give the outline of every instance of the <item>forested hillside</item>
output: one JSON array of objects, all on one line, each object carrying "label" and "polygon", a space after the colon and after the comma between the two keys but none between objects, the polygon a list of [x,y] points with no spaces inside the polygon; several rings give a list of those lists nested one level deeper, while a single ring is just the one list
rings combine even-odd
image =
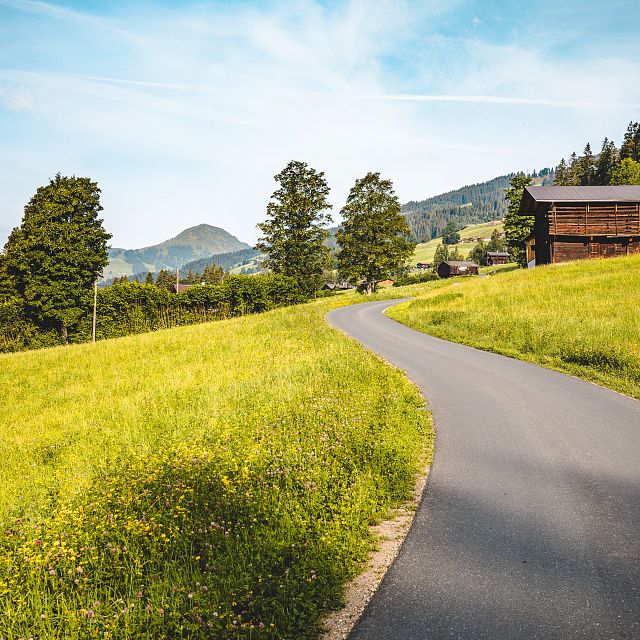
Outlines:
[{"label": "forested hillside", "polygon": [[[252,248],[248,248],[235,251],[214,255],[208,257],[190,261],[179,267],[181,275],[185,275],[189,272],[202,275],[207,267],[215,264],[227,272],[245,265],[251,265],[255,262],[255,258],[261,255],[260,252]],[[133,282],[144,282],[147,280],[149,271],[143,271],[127,277],[128,281]],[[111,278],[103,283],[105,286],[111,284],[119,278]],[[153,279],[156,280],[160,271],[151,271]],[[249,271],[252,273],[260,270],[256,268]]]},{"label": "forested hillside", "polygon": [[[507,210],[507,205],[504,195],[504,189],[508,187],[513,174],[509,174],[484,182],[470,185],[420,201],[411,201],[403,205],[403,212],[411,229],[413,238],[418,242],[426,242],[442,234],[447,224],[452,220],[460,227],[503,218]],[[547,184],[553,181],[553,173],[548,169],[543,169],[539,173],[535,172],[531,176],[540,184]]]}]

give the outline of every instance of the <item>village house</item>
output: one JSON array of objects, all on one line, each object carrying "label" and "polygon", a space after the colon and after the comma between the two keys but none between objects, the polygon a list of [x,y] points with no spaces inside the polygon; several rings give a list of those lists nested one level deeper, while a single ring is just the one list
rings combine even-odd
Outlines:
[{"label": "village house", "polygon": [[467,261],[443,261],[438,267],[437,271],[439,276],[442,278],[464,275],[478,275],[478,265],[475,263]]},{"label": "village house", "polygon": [[487,265],[492,266],[506,264],[509,262],[510,257],[508,252],[494,251],[496,252],[487,252]]},{"label": "village house", "polygon": [[420,270],[426,270],[431,268],[431,263],[425,262],[418,262],[416,266],[417,269]]},{"label": "village house", "polygon": [[534,216],[534,228],[527,240],[527,259],[529,267],[546,264],[587,258],[612,257],[640,252],[640,186],[635,185],[615,186],[529,186],[525,188],[519,211],[519,215]]}]

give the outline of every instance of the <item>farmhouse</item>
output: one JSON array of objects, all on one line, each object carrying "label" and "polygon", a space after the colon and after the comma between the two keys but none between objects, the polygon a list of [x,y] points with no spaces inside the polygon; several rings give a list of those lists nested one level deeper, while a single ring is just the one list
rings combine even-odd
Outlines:
[{"label": "farmhouse", "polygon": [[507,264],[509,261],[509,253],[496,251],[497,252],[487,252],[487,262],[488,266],[492,266],[496,265]]},{"label": "farmhouse", "polygon": [[416,268],[419,270],[426,270],[431,268],[431,263],[425,262],[418,262]]},{"label": "farmhouse", "polygon": [[174,284],[173,286],[175,293],[181,293],[186,291],[195,285],[189,284]]},{"label": "farmhouse", "polygon": [[440,277],[445,278],[461,275],[478,275],[478,266],[476,263],[465,261],[443,261],[438,267],[437,272]]},{"label": "farmhouse", "polygon": [[616,186],[530,186],[525,188],[518,214],[535,217],[533,232],[527,239],[527,259],[530,266],[588,258],[611,257],[640,252],[640,186],[634,185]]}]

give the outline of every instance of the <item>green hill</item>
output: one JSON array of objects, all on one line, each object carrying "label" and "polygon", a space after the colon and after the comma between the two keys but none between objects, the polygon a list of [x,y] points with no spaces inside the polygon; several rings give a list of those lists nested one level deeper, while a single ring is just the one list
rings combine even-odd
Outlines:
[{"label": "green hill", "polygon": [[388,310],[389,316],[414,328],[436,336],[523,359],[588,379],[640,399],[640,327],[636,302],[640,297],[640,255],[618,258],[580,261],[514,271],[487,278],[457,279],[455,289],[437,290],[431,287],[413,301]]},{"label": "green hill", "polygon": [[124,275],[128,276],[144,272],[156,272],[162,269],[172,269],[181,268],[185,263],[214,255],[251,249],[249,245],[241,241],[223,229],[206,224],[202,224],[183,231],[175,237],[156,245],[139,249],[131,249],[113,248],[109,250],[110,261],[103,274],[103,280],[107,280]]},{"label": "green hill", "polygon": [[[485,239],[489,238],[494,230],[498,230],[501,234],[504,230],[504,224],[500,221],[493,221],[486,223],[468,226],[459,231],[461,240],[466,240],[470,238],[478,238]],[[436,249],[442,243],[442,239],[440,236],[426,243],[421,243],[416,246],[411,262],[412,265],[422,262],[432,263]],[[461,255],[466,258],[475,245],[475,242],[462,242],[455,245],[449,245],[452,250],[457,248]]]},{"label": "green hill", "polygon": [[0,398],[0,596],[0,638],[203,638],[251,637],[304,639],[317,637],[322,613],[339,605],[344,582],[357,572],[370,547],[369,523],[408,495],[418,469],[429,459],[433,433],[418,390],[403,375],[324,322],[328,308],[361,298],[342,296],[267,313],[81,345],[0,356],[0,387],[12,390]]}]

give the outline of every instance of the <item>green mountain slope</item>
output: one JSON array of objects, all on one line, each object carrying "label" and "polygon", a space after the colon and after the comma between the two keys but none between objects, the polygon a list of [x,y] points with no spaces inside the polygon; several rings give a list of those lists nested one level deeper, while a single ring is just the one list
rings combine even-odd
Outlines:
[{"label": "green mountain slope", "polygon": [[205,224],[201,224],[183,231],[175,237],[159,244],[143,248],[130,250],[119,248],[113,248],[109,250],[110,261],[103,274],[104,280],[116,277],[149,271],[154,272],[164,268],[171,269],[181,268],[185,263],[218,254],[233,252],[250,249],[250,246],[221,228]]}]

